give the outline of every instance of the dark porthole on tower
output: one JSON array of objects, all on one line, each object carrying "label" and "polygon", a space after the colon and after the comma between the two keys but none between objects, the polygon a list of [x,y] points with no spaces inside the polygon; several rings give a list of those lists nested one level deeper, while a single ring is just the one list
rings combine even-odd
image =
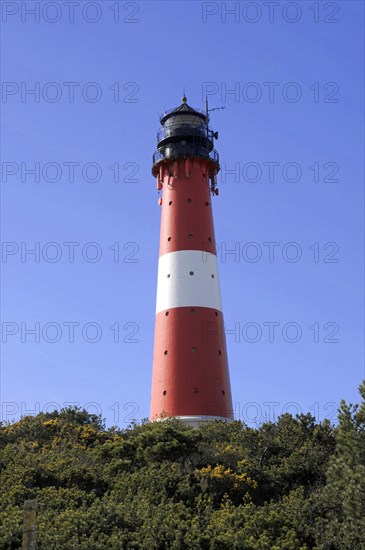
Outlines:
[{"label": "dark porthole on tower", "polygon": [[167,393],[167,392],[165,389],[163,392],[163,395],[166,395]]},{"label": "dark porthole on tower", "polygon": [[221,393],[223,394],[221,395],[225,395],[225,391],[223,389]]},{"label": "dark porthole on tower", "polygon": [[168,353],[168,350],[165,350],[164,353],[165,357]]},{"label": "dark porthole on tower", "polygon": [[171,237],[167,237],[169,238],[166,240],[171,241]]},{"label": "dark porthole on tower", "polygon": [[221,350],[218,350],[218,354],[221,355],[222,355],[222,354]]},{"label": "dark porthole on tower", "polygon": [[192,199],[190,198],[188,198],[187,201],[188,203],[192,203]]},{"label": "dark porthole on tower", "polygon": [[191,308],[190,311],[191,314],[195,314],[196,310],[193,308]]},{"label": "dark porthole on tower", "polygon": [[165,316],[168,316],[169,315],[169,311],[166,311],[165,314]]},{"label": "dark porthole on tower", "polygon": [[192,272],[191,270],[189,273],[190,276],[193,276],[194,274],[193,270]]},{"label": "dark porthole on tower", "polygon": [[172,201],[169,201],[168,205],[169,203],[170,207],[172,205]]}]

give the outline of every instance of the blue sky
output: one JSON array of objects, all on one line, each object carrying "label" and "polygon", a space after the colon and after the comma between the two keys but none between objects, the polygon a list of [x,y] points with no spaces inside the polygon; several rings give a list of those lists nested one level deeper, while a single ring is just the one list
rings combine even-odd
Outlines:
[{"label": "blue sky", "polygon": [[211,125],[220,133],[216,145],[221,157],[220,193],[213,204],[235,415],[251,425],[284,412],[312,411],[319,419],[332,418],[339,399],[358,400],[357,387],[364,375],[363,244],[363,97],[364,7],[362,2],[281,2],[274,12],[263,2],[78,2],[72,17],[66,2],[2,2],[2,339],[2,417],[11,420],[26,412],[54,409],[74,402],[104,416],[108,423],[125,427],[131,419],[149,416],[160,213],[151,165],[159,125],[158,114],[179,104],[184,87],[190,104],[203,109],[205,93],[211,108],[226,107],[211,114]]}]

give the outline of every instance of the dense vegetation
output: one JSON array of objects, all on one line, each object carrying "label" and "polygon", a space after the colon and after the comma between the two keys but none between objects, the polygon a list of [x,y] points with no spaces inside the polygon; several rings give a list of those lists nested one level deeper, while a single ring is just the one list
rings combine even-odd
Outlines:
[{"label": "dense vegetation", "polygon": [[174,419],[159,423],[135,425],[126,430],[105,429],[101,419],[82,410],[71,409],[30,417],[0,428],[1,507],[0,512],[0,550],[21,548],[23,504],[26,499],[36,499],[38,504],[37,531],[37,549],[56,550],[169,549],[242,549],[273,550],[294,549],[363,550],[365,544],[365,383],[360,388],[363,401],[360,406],[342,403],[335,428],[327,421],[316,424],[311,415],[292,416],[286,413],[275,423],[265,423],[258,429],[249,428],[238,421],[230,424],[211,422],[193,431]]}]

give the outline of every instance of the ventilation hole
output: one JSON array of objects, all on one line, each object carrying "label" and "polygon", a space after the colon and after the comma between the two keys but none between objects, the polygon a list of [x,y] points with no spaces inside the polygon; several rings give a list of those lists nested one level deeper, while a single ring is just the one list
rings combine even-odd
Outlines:
[{"label": "ventilation hole", "polygon": [[193,238],[193,235],[192,234],[188,234],[188,238],[191,239]]},{"label": "ventilation hole", "polygon": [[196,311],[193,307],[191,310],[190,308],[190,313],[193,314],[195,314]]},{"label": "ventilation hole", "polygon": [[166,311],[165,314],[165,316],[168,316],[169,315],[169,311]]},{"label": "ventilation hole", "polygon": [[207,206],[211,205],[210,204],[210,203],[206,201],[205,204]]},{"label": "ventilation hole", "polygon": [[170,274],[167,274],[167,278],[170,278]]},{"label": "ventilation hole", "polygon": [[193,276],[194,274],[193,270],[192,272],[191,270],[189,273],[190,276]]},{"label": "ventilation hole", "polygon": [[218,354],[221,355],[222,355],[222,354],[221,350],[218,350]]},{"label": "ventilation hole", "polygon": [[214,274],[211,274],[211,276],[214,280],[215,277]]},{"label": "ventilation hole", "polygon": [[215,312],[215,316],[218,316],[218,312],[216,310]]},{"label": "ventilation hole", "polygon": [[192,352],[196,352],[197,350],[197,348],[196,347],[192,347]]},{"label": "ventilation hole", "polygon": [[211,237],[208,237],[208,241],[211,242],[212,241]]},{"label": "ventilation hole", "polygon": [[193,202],[193,199],[188,199],[188,202]]},{"label": "ventilation hole", "polygon": [[223,389],[221,393],[223,394],[221,395],[225,395],[225,391]]},{"label": "ventilation hole", "polygon": [[167,393],[167,392],[165,389],[163,392],[163,395],[166,395]]},{"label": "ventilation hole", "polygon": [[169,238],[166,240],[171,241],[171,237],[167,237]]},{"label": "ventilation hole", "polygon": [[168,353],[168,350],[165,350],[164,353],[165,357]]},{"label": "ventilation hole", "polygon": [[169,201],[168,205],[169,203],[170,207],[172,205],[172,201]]}]

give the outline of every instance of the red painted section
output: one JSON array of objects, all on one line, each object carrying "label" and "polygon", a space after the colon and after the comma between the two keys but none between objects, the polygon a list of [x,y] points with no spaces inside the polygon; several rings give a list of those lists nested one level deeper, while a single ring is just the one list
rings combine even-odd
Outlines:
[{"label": "red painted section", "polygon": [[[209,181],[209,163],[201,159],[194,159],[187,161],[183,159],[176,160],[172,163],[166,162],[163,170],[162,195],[163,200],[162,207],[160,237],[160,255],[180,250],[202,250],[216,254],[214,229]],[[176,173],[177,177],[172,176]]]},{"label": "red painted section", "polygon": [[223,325],[223,316],[221,312],[208,308],[198,308],[182,307],[160,312],[156,317],[153,378],[152,385],[151,420],[153,420],[165,413],[172,416],[206,415],[233,418],[233,411],[227,359],[225,336]]},{"label": "red painted section", "polygon": [[[158,313],[156,317],[151,409],[150,417],[152,421],[164,414],[174,416],[213,416],[233,418],[233,411],[222,313],[211,308],[193,306],[174,308]],[[162,203],[160,245],[160,256],[170,252],[186,250],[195,250],[216,253],[210,184],[219,167],[210,161],[202,158],[180,159],[172,161],[164,160],[153,168],[153,172],[162,188]]]}]

